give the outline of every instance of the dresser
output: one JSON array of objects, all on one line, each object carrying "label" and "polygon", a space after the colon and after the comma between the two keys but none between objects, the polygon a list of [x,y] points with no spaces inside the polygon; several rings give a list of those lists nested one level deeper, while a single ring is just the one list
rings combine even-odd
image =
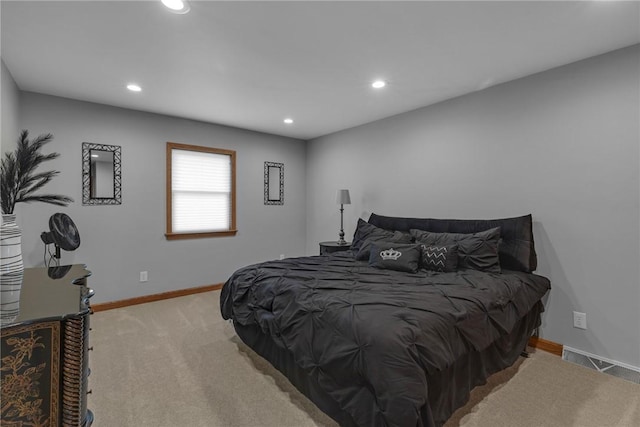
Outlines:
[{"label": "dresser", "polygon": [[17,318],[2,321],[1,334],[2,368],[1,372],[2,392],[1,425],[88,427],[93,423],[93,414],[87,408],[87,401],[89,369],[88,365],[89,319],[91,312],[89,301],[94,292],[87,286],[87,279],[91,274],[82,264],[46,268],[25,268]]}]

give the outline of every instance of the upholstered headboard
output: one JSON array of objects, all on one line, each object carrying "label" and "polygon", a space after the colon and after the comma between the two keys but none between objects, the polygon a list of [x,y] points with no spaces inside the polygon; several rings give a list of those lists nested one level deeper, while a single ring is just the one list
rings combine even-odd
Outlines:
[{"label": "upholstered headboard", "polygon": [[537,260],[532,229],[532,215],[527,215],[519,217],[498,219],[480,220],[440,219],[391,217],[383,216],[372,213],[368,221],[371,224],[384,229],[402,231],[407,231],[415,229],[441,233],[445,232],[456,233],[475,233],[497,227],[501,227],[501,241],[499,247],[500,268],[528,272],[533,272],[537,267]]}]

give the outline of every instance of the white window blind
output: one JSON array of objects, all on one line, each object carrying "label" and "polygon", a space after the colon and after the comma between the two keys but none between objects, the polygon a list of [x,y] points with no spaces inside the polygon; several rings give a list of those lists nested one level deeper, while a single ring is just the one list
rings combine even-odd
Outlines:
[{"label": "white window blind", "polygon": [[232,219],[232,167],[230,155],[179,149],[172,149],[171,174],[172,232],[177,233],[195,233],[225,231],[231,229]]}]

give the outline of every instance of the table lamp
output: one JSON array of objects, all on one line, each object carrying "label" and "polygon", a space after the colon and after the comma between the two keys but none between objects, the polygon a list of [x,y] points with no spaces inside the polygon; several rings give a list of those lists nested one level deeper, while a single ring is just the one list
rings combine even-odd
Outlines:
[{"label": "table lamp", "polygon": [[343,205],[351,203],[349,192],[349,190],[345,189],[341,189],[337,191],[336,198],[336,204],[340,204],[341,224],[338,245],[345,245],[348,243],[344,240],[343,217],[343,212],[344,210]]}]

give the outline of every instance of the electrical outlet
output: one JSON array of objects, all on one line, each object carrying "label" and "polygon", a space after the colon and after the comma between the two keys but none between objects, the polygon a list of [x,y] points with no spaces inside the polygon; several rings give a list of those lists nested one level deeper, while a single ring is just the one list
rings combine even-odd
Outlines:
[{"label": "electrical outlet", "polygon": [[146,271],[141,271],[140,274],[140,282],[147,282],[148,280],[148,272]]},{"label": "electrical outlet", "polygon": [[587,328],[586,317],[586,313],[583,313],[574,311],[573,313],[574,327],[577,328],[586,330]]}]

